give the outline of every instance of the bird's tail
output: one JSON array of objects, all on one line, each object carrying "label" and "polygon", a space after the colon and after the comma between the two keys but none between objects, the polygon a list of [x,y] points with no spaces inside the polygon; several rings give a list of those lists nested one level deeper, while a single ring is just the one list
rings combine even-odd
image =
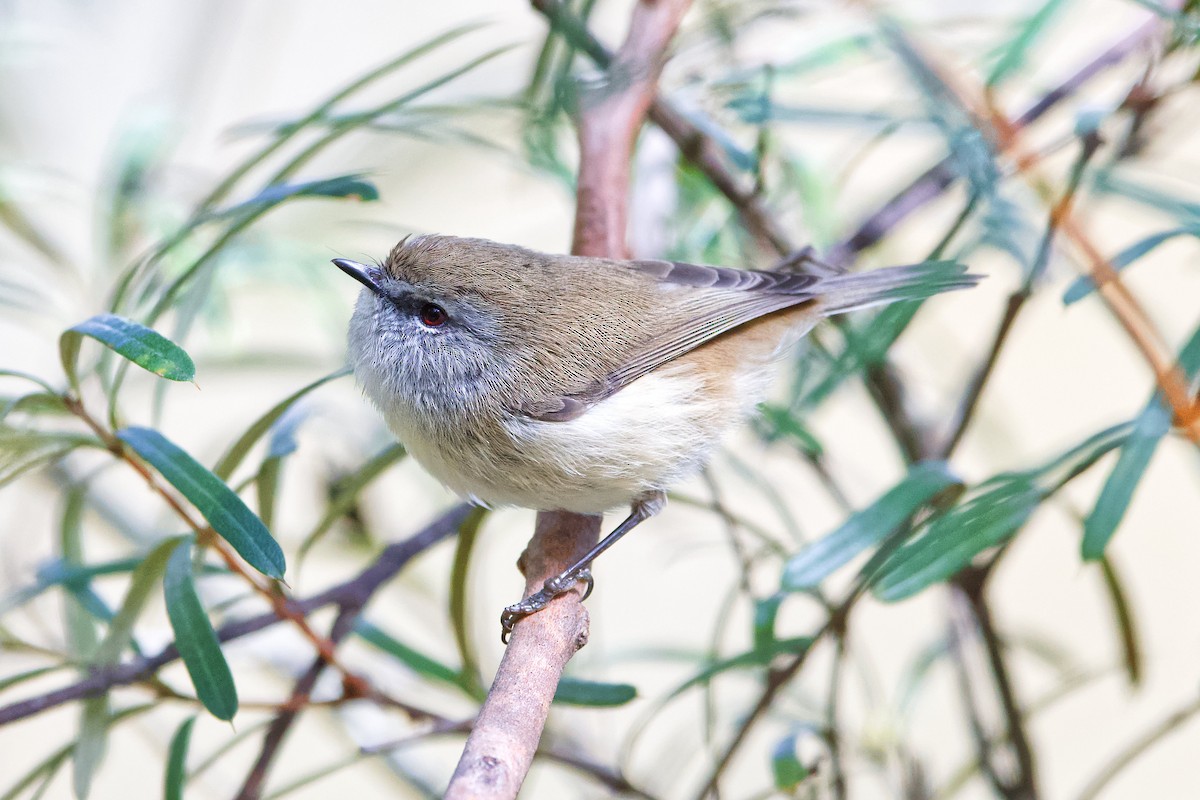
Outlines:
[{"label": "bird's tail", "polygon": [[856,273],[851,273],[825,278],[820,284],[821,295],[820,306],[822,314],[827,316],[904,300],[920,300],[942,292],[972,287],[977,284],[981,276],[968,274],[965,266],[953,261],[931,261],[917,264],[885,268]]}]

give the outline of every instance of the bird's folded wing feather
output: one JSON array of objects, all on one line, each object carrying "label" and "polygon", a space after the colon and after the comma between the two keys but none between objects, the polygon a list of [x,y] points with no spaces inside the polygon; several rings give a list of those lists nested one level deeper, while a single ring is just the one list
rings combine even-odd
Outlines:
[{"label": "bird's folded wing feather", "polygon": [[762,272],[655,260],[622,262],[620,267],[631,270],[670,287],[692,287],[698,291],[689,292],[685,301],[672,304],[675,313],[664,313],[662,327],[634,346],[622,361],[602,378],[572,392],[526,404],[519,410],[526,416],[545,421],[566,421],[582,415],[595,403],[613,394],[662,365],[737,327],[761,316],[813,300],[820,278],[810,274]]}]

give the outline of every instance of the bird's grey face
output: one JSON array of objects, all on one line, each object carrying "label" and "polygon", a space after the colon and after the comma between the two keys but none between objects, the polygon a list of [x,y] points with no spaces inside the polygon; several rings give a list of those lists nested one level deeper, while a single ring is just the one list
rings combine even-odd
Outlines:
[{"label": "bird's grey face", "polygon": [[497,352],[498,324],[483,298],[437,286],[412,284],[388,274],[385,270],[345,259],[334,259],[335,265],[364,285],[350,324],[349,353],[357,377],[373,401],[383,410],[443,416],[451,408],[462,412],[480,404],[501,383],[505,368],[503,356]]}]

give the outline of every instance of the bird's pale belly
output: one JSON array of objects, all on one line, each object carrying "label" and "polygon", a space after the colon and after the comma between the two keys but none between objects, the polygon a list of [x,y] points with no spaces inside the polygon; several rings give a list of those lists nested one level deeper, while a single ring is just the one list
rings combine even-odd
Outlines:
[{"label": "bird's pale belly", "polygon": [[421,422],[397,409],[387,415],[389,425],[421,465],[453,491],[487,505],[514,505],[542,510],[559,509],[583,513],[598,513],[622,506],[686,478],[704,464],[724,429],[739,421],[740,411],[704,390],[683,365],[649,374],[601,402],[576,419],[565,421],[542,421],[511,415],[501,425],[476,431]]}]

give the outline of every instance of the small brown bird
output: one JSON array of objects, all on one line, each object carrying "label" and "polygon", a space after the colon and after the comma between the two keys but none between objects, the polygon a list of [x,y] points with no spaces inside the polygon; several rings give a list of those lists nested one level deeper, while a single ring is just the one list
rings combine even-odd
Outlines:
[{"label": "small brown bird", "polygon": [[774,359],[825,316],[971,286],[978,280],[954,262],[931,262],[846,275],[819,264],[809,271],[763,272],[655,260],[623,261],[549,254],[479,239],[429,235],[402,240],[378,267],[338,258],[333,263],[364,285],[350,325],[349,350],[355,374],[393,432],[421,465],[451,489],[479,503],[596,514],[628,504],[633,512],[589,554],[529,598],[507,608],[502,618],[504,640],[517,620],[540,609],[579,580],[591,581],[589,564],[622,535],[663,508],[666,488],[700,470],[725,432],[747,416],[765,396]]}]

